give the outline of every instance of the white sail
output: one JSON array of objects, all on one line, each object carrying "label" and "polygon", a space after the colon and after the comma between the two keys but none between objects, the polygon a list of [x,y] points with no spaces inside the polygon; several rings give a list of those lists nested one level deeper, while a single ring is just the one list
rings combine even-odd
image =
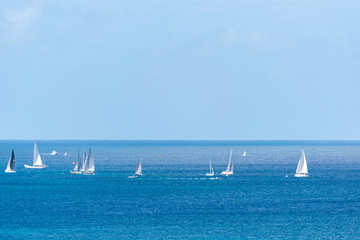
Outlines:
[{"label": "white sail", "polygon": [[302,149],[302,153],[297,167],[295,175],[296,177],[303,176],[307,176],[308,172],[307,164],[305,154],[303,150]]},{"label": "white sail", "polygon": [[45,164],[44,166],[39,152],[35,141],[34,143],[34,150],[33,161],[33,165],[29,165],[25,164],[24,166],[27,168],[38,169],[42,169],[47,167]]},{"label": "white sail", "polygon": [[[232,161],[232,155],[233,149],[231,149],[231,151],[228,165],[226,169],[227,172],[231,171],[230,170],[231,165]],[[232,167],[233,169],[233,164]]]},{"label": "white sail", "polygon": [[229,175],[233,174],[233,170],[234,166],[232,157],[233,149],[231,149],[231,151],[229,161],[227,167],[225,171],[221,172],[222,175],[227,175],[231,174]]},{"label": "white sail", "polygon": [[245,156],[246,158],[247,153],[245,150],[243,153],[244,158]]},{"label": "white sail", "polygon": [[87,157],[86,151],[84,150],[83,154],[82,165],[80,171],[84,171],[85,165],[86,165]]},{"label": "white sail", "polygon": [[136,175],[142,175],[142,166],[139,158],[138,160],[137,168],[135,174]]},{"label": "white sail", "polygon": [[7,165],[5,172],[9,173],[13,173],[16,172],[16,160],[14,152],[14,151],[13,149]]},{"label": "white sail", "polygon": [[79,172],[79,167],[82,167],[78,165],[80,164],[80,154],[78,154],[78,159],[74,168],[73,171],[78,172]]},{"label": "white sail", "polygon": [[76,165],[73,170],[74,171],[70,171],[71,174],[81,174],[82,165],[82,161],[80,155],[80,153],[78,153],[78,159]]},{"label": "white sail", "polygon": [[36,142],[34,142],[34,155],[33,162],[33,166],[41,166],[43,165],[40,154],[37,147]]},{"label": "white sail", "polygon": [[93,159],[92,153],[90,148],[89,151],[88,155],[86,159],[86,165],[85,163],[84,173],[87,174],[93,174],[95,170],[94,157]]}]

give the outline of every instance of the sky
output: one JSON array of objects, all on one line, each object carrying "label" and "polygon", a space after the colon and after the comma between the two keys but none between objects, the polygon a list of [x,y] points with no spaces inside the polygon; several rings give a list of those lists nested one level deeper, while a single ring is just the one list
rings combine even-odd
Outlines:
[{"label": "sky", "polygon": [[0,4],[0,139],[62,139],[181,140],[360,140],[360,37],[359,16],[360,1],[308,0],[104,0],[47,0],[25,0],[13,1],[7,0]]}]

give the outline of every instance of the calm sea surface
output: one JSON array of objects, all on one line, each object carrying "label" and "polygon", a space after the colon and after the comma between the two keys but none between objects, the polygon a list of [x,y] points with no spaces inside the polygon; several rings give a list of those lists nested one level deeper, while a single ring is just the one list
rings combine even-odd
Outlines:
[{"label": "calm sea surface", "polygon": [[[15,174],[0,173],[0,239],[229,239],[360,239],[360,142],[356,141],[145,141],[37,141],[40,154],[48,154],[54,150],[62,154],[54,156],[43,155],[48,168],[41,170],[24,169],[24,164],[31,164],[33,155],[33,141],[0,141],[0,167],[5,168],[12,149],[14,149],[18,168]],[[78,153],[91,147],[95,159],[96,175],[90,176],[69,174]],[[297,178],[293,177],[303,148],[306,154],[309,171],[309,178]],[[234,175],[225,177],[218,174],[226,168],[231,148],[234,148]],[[142,160],[144,176],[133,179],[127,178],[135,172],[138,157]],[[205,177],[211,159],[218,179]],[[246,150],[248,154],[243,158],[242,153]]]}]

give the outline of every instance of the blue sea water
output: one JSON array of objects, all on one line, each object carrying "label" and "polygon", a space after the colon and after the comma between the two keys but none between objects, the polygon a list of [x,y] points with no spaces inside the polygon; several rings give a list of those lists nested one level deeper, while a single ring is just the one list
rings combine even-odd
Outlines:
[{"label": "blue sea water", "polygon": [[[0,173],[0,239],[335,239],[360,239],[360,142],[356,141],[37,141],[41,155],[55,150],[63,154],[52,156],[44,155],[48,168],[41,170],[25,169],[23,165],[32,163],[33,141],[0,141],[0,164],[5,168],[12,149],[15,150],[18,169],[15,174]],[[90,176],[69,174],[78,153],[91,147],[96,165],[96,175]],[[234,176],[215,176],[221,179],[205,177],[211,159],[217,174],[226,168],[231,147],[234,149]],[[309,171],[309,178],[297,178],[293,177],[302,149],[306,152]],[[138,157],[142,159],[144,176],[133,179],[127,178],[134,173]],[[244,150],[248,153],[246,157],[241,157]]]}]

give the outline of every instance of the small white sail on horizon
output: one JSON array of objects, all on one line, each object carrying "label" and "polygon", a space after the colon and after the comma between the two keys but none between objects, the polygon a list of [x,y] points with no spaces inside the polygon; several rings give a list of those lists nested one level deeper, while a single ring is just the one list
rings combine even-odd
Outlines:
[{"label": "small white sail on horizon", "polygon": [[92,155],[91,149],[89,149],[89,152],[87,156],[85,165],[84,172],[83,174],[88,175],[93,175],[95,171],[95,168],[94,159]]},{"label": "small white sail on horizon", "polygon": [[210,161],[210,166],[209,173],[206,173],[206,176],[214,176],[214,171],[212,165],[211,158]]},{"label": "small white sail on horizon", "polygon": [[135,173],[135,175],[143,175],[142,172],[142,165],[140,161],[140,159],[138,159],[137,167]]},{"label": "small white sail on horizon", "polygon": [[33,160],[33,164],[32,166],[30,165],[25,164],[24,166],[27,168],[40,169],[46,168],[46,165],[43,164],[40,154],[37,147],[36,142],[34,142],[34,151]]},{"label": "small white sail on horizon", "polygon": [[16,171],[16,160],[14,152],[14,150],[12,150],[12,152],[8,162],[7,166],[5,170],[6,173],[15,173]]},{"label": "small white sail on horizon", "polygon": [[246,157],[247,153],[245,150],[243,153],[243,157]]},{"label": "small white sail on horizon", "polygon": [[233,152],[233,149],[231,149],[231,151],[228,165],[226,169],[226,170],[221,172],[222,175],[232,175],[233,173],[233,166],[234,168],[232,156]]},{"label": "small white sail on horizon", "polygon": [[295,175],[295,177],[308,177],[308,171],[306,159],[305,154],[303,149],[301,155],[299,162],[298,163],[298,164]]},{"label": "small white sail on horizon", "polygon": [[142,165],[139,158],[138,160],[137,168],[135,174],[136,175],[142,175]]},{"label": "small white sail on horizon", "polygon": [[129,176],[128,178],[137,178],[139,176],[143,175],[142,172],[142,165],[140,159],[138,159],[137,167],[135,172],[134,175]]}]

